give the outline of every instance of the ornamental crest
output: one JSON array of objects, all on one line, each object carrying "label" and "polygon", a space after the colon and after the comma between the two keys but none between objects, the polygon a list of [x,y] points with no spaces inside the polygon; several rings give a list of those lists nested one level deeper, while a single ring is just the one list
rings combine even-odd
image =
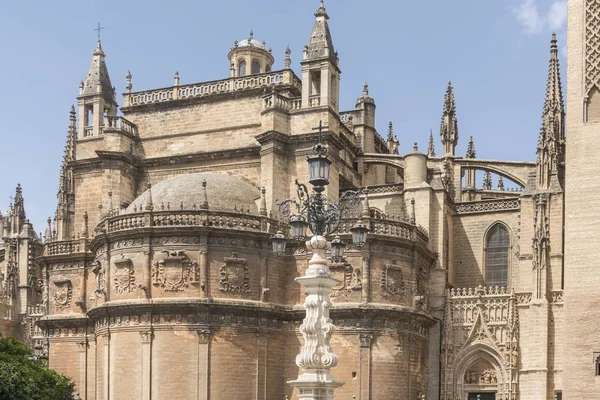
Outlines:
[{"label": "ornamental crest", "polygon": [[166,291],[182,291],[189,286],[189,283],[198,283],[198,267],[197,263],[191,261],[183,249],[178,251],[162,251],[166,255],[164,259],[157,261],[152,268],[152,281],[153,285],[162,287]]},{"label": "ornamental crest", "polygon": [[358,268],[354,269],[351,264],[347,263],[345,264],[334,264],[330,266],[330,271],[331,277],[339,281],[337,285],[332,288],[331,298],[334,298],[340,295],[347,297],[346,295],[362,289],[362,277],[361,270]]},{"label": "ornamental crest", "polygon": [[70,303],[72,298],[72,284],[70,280],[59,280],[54,282],[55,287],[54,290],[54,294],[53,298],[55,307],[60,309],[61,308],[66,308],[70,307]]},{"label": "ornamental crest", "polygon": [[231,257],[224,258],[225,264],[223,264],[220,270],[220,290],[227,292],[251,293],[249,283],[249,276],[247,264],[247,260],[238,257],[238,253],[233,252]]},{"label": "ornamental crest", "polygon": [[116,268],[114,281],[115,285],[115,291],[120,294],[127,292],[133,292],[135,288],[135,280],[133,264],[131,260],[124,258],[118,261],[115,261]]},{"label": "ornamental crest", "polygon": [[398,295],[400,296],[404,294],[405,286],[401,267],[394,260],[384,266],[384,270],[381,274],[380,279],[380,283],[382,291],[382,296],[394,296]]}]

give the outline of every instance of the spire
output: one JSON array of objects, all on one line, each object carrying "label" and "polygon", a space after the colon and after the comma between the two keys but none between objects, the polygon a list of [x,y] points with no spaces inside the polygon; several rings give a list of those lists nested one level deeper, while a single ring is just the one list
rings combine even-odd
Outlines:
[{"label": "spire", "polygon": [[449,81],[448,84],[445,96],[441,126],[440,133],[441,140],[444,147],[443,157],[455,156],[455,148],[458,141],[458,127],[456,115],[456,107],[452,84]]},{"label": "spire", "polygon": [[98,40],[97,45],[93,53],[93,57],[86,77],[83,84],[80,95],[84,96],[100,94],[109,103],[114,103],[114,93],[106,65],[105,60],[106,56],[102,48],[100,39]]},{"label": "spire", "polygon": [[399,145],[399,141],[394,133],[393,128],[393,124],[390,120],[388,130],[387,143],[389,154],[398,154]]},{"label": "spire", "polygon": [[433,137],[433,132],[431,128],[430,131],[429,141],[428,148],[428,157],[434,157],[436,156],[435,151],[435,145]]},{"label": "spire", "polygon": [[549,68],[542,118],[542,124],[539,137],[537,149],[537,187],[540,189],[547,189],[550,185],[550,175],[555,174],[558,176],[559,182],[563,182],[564,174],[565,138],[565,115],[559,64],[556,34],[553,33],[551,41]]},{"label": "spire", "polygon": [[55,216],[60,237],[60,239],[64,239],[68,229],[69,211],[74,200],[74,184],[72,172],[68,167],[68,163],[76,159],[75,150],[76,152],[75,143],[77,134],[76,123],[76,118],[75,107],[72,105],[69,115],[69,125],[64,150],[59,179],[59,185],[57,195],[57,206]]},{"label": "spire", "polygon": [[476,153],[473,136],[469,136],[469,141],[466,153],[466,158],[471,159],[477,158],[476,157]]},{"label": "spire", "polygon": [[327,21],[329,17],[326,11],[323,0],[322,2],[321,0],[319,8],[315,14],[316,20],[312,31],[310,40],[305,51],[304,60],[310,60],[328,58],[333,64],[337,66],[337,54],[334,49],[330,31]]}]

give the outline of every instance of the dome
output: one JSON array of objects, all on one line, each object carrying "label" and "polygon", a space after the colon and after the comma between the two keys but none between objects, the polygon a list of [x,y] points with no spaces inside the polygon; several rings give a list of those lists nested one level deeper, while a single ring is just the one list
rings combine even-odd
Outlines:
[{"label": "dome", "polygon": [[254,40],[254,35],[253,31],[251,31],[249,37],[246,39],[241,40],[235,42],[235,47],[239,48],[242,47],[255,47],[266,51],[266,42],[261,42],[255,39]]},{"label": "dome", "polygon": [[[241,178],[222,173],[208,172],[196,173],[179,175],[162,181],[151,188],[153,205],[155,210],[160,210],[161,206],[169,204],[171,210],[179,210],[183,201],[184,209],[192,209],[195,203],[198,207],[204,202],[202,182],[206,180],[206,191],[210,210],[229,211],[240,210],[242,206],[244,210],[250,210],[250,214],[258,214],[258,208],[255,201],[261,197],[260,190]],[[148,201],[148,189],[127,207],[126,213],[131,213],[135,210],[143,210]]]}]

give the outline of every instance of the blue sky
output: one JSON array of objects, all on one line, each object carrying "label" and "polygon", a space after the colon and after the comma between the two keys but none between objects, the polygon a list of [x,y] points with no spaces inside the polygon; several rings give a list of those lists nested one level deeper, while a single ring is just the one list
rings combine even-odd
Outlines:
[{"label": "blue sky", "polygon": [[[293,69],[298,73],[302,49],[310,34],[319,0],[239,0],[217,1],[179,0],[164,1],[66,0],[49,2],[22,0],[18,2],[0,1],[0,83],[3,93],[0,97],[0,139],[3,143],[0,162],[3,178],[0,187],[0,209],[5,209],[17,183],[23,184],[27,212],[37,231],[44,231],[46,216],[54,215],[58,179],[71,103],[76,103],[79,82],[85,77],[96,41],[95,27],[99,21],[107,28],[102,31],[102,41],[112,82],[120,93],[124,92],[126,71],[132,71],[134,91],[172,85],[174,71],[179,71],[182,84],[228,77],[227,54],[234,41],[246,38],[252,28],[257,40],[266,40],[276,59],[274,69],[282,69],[285,47],[289,44],[292,50]],[[460,138],[456,154],[464,155],[469,135],[474,135],[478,158],[522,160],[534,160],[547,74],[551,32],[557,31],[564,84],[566,1],[542,0],[511,0],[493,1],[471,0],[392,1],[326,0],[334,44],[339,54],[342,73],[340,109],[352,109],[366,80],[377,105],[377,128],[385,137],[388,121],[393,121],[402,153],[410,150],[415,141],[425,150],[430,128],[434,131],[438,154],[441,150],[439,129],[444,93],[448,80],[452,80],[455,90]]]}]

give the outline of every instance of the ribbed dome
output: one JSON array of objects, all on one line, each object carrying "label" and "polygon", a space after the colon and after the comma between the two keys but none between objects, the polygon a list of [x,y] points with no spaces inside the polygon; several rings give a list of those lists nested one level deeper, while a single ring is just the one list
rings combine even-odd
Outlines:
[{"label": "ribbed dome", "polygon": [[[179,210],[183,201],[184,209],[192,209],[194,204],[200,206],[204,200],[202,184],[205,179],[209,209],[213,210],[226,211],[240,210],[243,205],[244,212],[249,209],[251,214],[258,214],[258,209],[256,202],[260,197],[260,191],[252,185],[243,179],[226,174],[211,172],[184,174],[162,181],[151,188],[153,205],[155,210],[160,210],[162,203],[166,208],[169,203],[171,210]],[[132,213],[135,209],[143,210],[148,202],[148,189],[128,206],[125,213]]]}]

